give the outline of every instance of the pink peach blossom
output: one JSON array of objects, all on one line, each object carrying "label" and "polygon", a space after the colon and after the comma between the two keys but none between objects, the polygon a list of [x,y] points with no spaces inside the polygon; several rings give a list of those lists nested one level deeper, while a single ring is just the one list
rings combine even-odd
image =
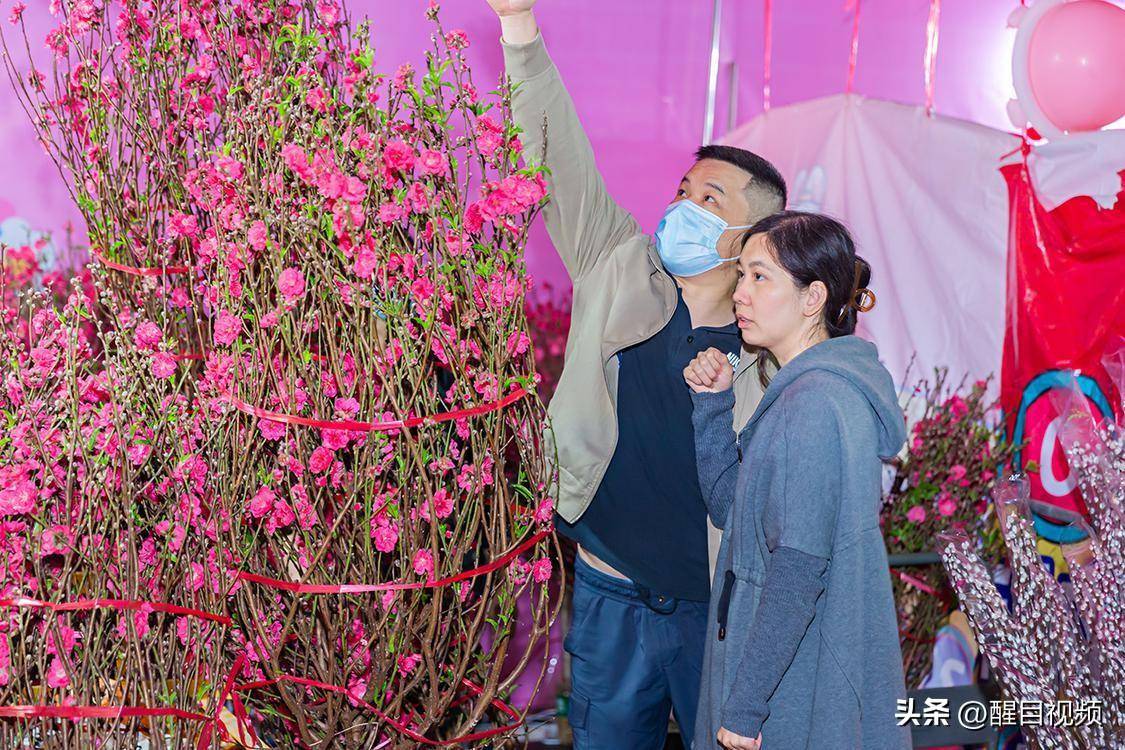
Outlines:
[{"label": "pink peach blossom", "polygon": [[0,516],[18,515],[30,513],[34,511],[38,494],[35,485],[30,481],[24,478],[17,478],[13,480],[6,481],[0,492]]},{"label": "pink peach blossom", "polygon": [[163,338],[163,333],[158,325],[148,320],[141,322],[134,331],[134,343],[139,349],[151,351],[155,351]]},{"label": "pink peach blossom", "polygon": [[278,288],[283,297],[288,301],[293,301],[303,296],[306,288],[304,275],[297,267],[288,267],[279,274],[278,281]]},{"label": "pink peach blossom", "polygon": [[308,465],[309,471],[315,474],[319,474],[328,470],[335,458],[333,451],[322,445],[315,449],[309,459]]},{"label": "pink peach blossom", "polygon": [[415,554],[412,565],[414,571],[419,575],[425,575],[429,578],[432,578],[434,573],[434,559],[432,553],[426,549],[420,549]]},{"label": "pink peach blossom", "polygon": [[62,660],[58,656],[54,656],[47,670],[46,681],[48,687],[57,689],[65,687],[71,683]]},{"label": "pink peach blossom", "polygon": [[439,518],[446,518],[452,513],[453,507],[453,498],[445,488],[441,488],[434,493],[433,502],[434,514]]},{"label": "pink peach blossom", "polygon": [[375,546],[379,552],[388,553],[394,550],[397,545],[399,536],[398,528],[397,524],[389,523],[390,524],[376,526],[372,534]]},{"label": "pink peach blossom", "polygon": [[532,564],[531,572],[533,580],[539,583],[544,583],[550,580],[552,575],[552,564],[550,559],[544,557],[537,560]]},{"label": "pink peach blossom", "polygon": [[939,498],[937,505],[938,512],[941,516],[946,517],[953,515],[956,511],[958,506],[957,501],[948,495]]},{"label": "pink peach blossom", "polygon": [[198,221],[194,216],[180,212],[173,212],[169,219],[169,230],[174,237],[184,237],[188,238],[195,237],[198,233]]},{"label": "pink peach blossom", "polygon": [[247,234],[248,241],[250,245],[255,251],[260,252],[265,250],[268,237],[268,233],[264,221],[258,219],[250,227]]},{"label": "pink peach blossom", "polygon": [[234,315],[226,310],[221,310],[217,318],[214,327],[214,334],[215,340],[218,344],[226,346],[233,344],[238,338],[241,332],[242,325],[242,321],[240,317]]},{"label": "pink peach blossom", "polygon": [[421,655],[414,652],[414,654],[400,656],[397,661],[397,665],[400,673],[404,675],[410,675],[421,661]]},{"label": "pink peach blossom", "polygon": [[277,440],[284,436],[286,431],[286,426],[284,423],[266,419],[260,419],[258,423],[258,427],[263,437],[269,440]]},{"label": "pink peach blossom", "polygon": [[411,146],[400,140],[396,140],[387,143],[384,149],[383,158],[384,165],[390,170],[405,172],[413,168],[415,157],[414,150]]},{"label": "pink peach blossom", "polygon": [[154,354],[151,362],[150,369],[153,376],[159,379],[166,379],[171,377],[177,372],[177,364],[175,359],[170,353],[161,351]]},{"label": "pink peach blossom", "polygon": [[67,525],[54,525],[43,531],[40,543],[40,555],[66,554],[73,549],[74,537],[73,531]]},{"label": "pink peach blossom", "polygon": [[249,502],[249,512],[256,518],[261,518],[268,514],[272,509],[276,500],[276,496],[272,489],[263,485]]},{"label": "pink peach blossom", "polygon": [[421,151],[416,164],[419,172],[423,175],[427,176],[444,175],[447,171],[447,158],[440,152],[429,149],[425,149]]}]

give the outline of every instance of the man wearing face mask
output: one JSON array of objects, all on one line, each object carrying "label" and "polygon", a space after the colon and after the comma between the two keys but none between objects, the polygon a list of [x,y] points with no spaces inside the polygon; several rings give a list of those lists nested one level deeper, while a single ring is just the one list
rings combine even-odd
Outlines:
[{"label": "man wearing face mask", "polygon": [[550,407],[552,431],[547,434],[558,454],[557,530],[578,542],[572,625],[564,646],[572,657],[571,727],[579,750],[662,749],[671,709],[685,738],[692,736],[698,697],[710,586],[707,515],[696,472],[691,399],[681,372],[697,354],[713,346],[742,361],[733,384],[737,397],[736,422],[747,420],[763,392],[751,362],[757,353],[743,352],[732,304],[740,230],[784,207],[787,187],[774,166],[752,152],[725,146],[704,146],[680,183],[653,239],[609,197],[571,100],[546,50],[531,10],[536,0],[487,0],[501,20],[506,72],[519,87],[512,104],[528,161],[542,159],[544,119],[550,202],[543,212],[548,232],[573,281],[574,301],[564,369]]}]

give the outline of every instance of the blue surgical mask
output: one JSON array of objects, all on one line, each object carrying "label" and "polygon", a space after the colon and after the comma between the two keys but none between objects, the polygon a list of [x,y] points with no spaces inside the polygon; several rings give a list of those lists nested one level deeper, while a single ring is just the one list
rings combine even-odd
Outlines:
[{"label": "blue surgical mask", "polygon": [[716,249],[720,237],[727,229],[744,229],[750,226],[729,226],[725,220],[687,199],[683,199],[669,206],[658,226],[655,236],[658,253],[665,268],[672,274],[678,276],[695,276],[715,268],[725,262],[735,262],[737,258],[722,258]]}]

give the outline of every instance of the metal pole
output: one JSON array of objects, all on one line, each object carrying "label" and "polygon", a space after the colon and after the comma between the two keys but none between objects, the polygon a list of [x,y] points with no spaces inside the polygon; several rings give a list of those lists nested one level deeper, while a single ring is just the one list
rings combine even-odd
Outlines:
[{"label": "metal pole", "polygon": [[708,81],[708,87],[703,138],[704,146],[713,142],[719,67],[720,43],[720,32],[722,12],[722,0],[714,0],[712,34]]},{"label": "metal pole", "polygon": [[738,119],[738,82],[739,70],[737,62],[731,63],[728,98],[728,119],[727,132],[733,131],[739,124]]}]

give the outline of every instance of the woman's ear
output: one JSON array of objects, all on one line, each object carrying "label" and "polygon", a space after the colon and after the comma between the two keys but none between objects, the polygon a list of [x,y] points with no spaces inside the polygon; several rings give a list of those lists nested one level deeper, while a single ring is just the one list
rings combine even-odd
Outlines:
[{"label": "woman's ear", "polygon": [[828,296],[828,291],[826,285],[820,280],[813,281],[806,289],[803,302],[802,311],[804,317],[819,318],[827,302]]}]

